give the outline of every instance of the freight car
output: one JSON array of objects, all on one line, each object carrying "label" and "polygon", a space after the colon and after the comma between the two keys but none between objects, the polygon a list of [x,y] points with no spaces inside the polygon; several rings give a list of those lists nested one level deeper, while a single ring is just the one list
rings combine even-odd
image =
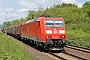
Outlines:
[{"label": "freight car", "polygon": [[[15,36],[16,38],[21,39],[22,29],[22,27],[23,23],[20,24],[15,26],[17,27],[15,27],[16,29],[15,34],[16,32]],[[23,36],[23,38],[24,38],[24,37]]]},{"label": "freight car", "polygon": [[13,27],[11,27],[6,31],[10,31],[7,33],[12,34],[14,33],[14,37],[15,36],[18,38],[20,38],[27,41],[32,43],[36,45],[36,46],[40,46],[42,48],[46,50],[49,49],[49,50],[55,48],[63,49],[67,42],[66,37],[66,32],[64,20],[62,17],[55,18],[45,17],[39,17],[35,19],[33,19],[23,23],[16,26],[14,26],[14,30],[13,31]]}]

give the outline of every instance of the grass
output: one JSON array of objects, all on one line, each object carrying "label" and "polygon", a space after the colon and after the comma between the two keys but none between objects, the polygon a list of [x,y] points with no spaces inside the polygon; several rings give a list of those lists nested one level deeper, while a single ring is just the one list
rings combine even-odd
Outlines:
[{"label": "grass", "polygon": [[1,33],[0,34],[0,60],[34,60],[34,58],[30,56],[25,52],[23,44],[17,41],[18,40],[13,40],[5,34]]}]

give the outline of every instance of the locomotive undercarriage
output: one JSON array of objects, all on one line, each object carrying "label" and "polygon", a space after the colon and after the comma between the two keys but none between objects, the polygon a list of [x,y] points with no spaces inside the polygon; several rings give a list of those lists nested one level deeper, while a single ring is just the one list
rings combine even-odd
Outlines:
[{"label": "locomotive undercarriage", "polygon": [[63,50],[64,46],[66,46],[66,42],[68,41],[65,40],[48,40],[44,43],[44,47],[43,45],[44,49],[49,50],[55,49],[54,48]]}]

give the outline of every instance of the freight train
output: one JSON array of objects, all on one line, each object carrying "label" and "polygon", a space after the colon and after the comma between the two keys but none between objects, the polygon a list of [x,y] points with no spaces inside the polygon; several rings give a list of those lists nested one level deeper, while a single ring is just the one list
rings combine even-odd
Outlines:
[{"label": "freight train", "polygon": [[6,33],[17,38],[21,38],[20,39],[28,41],[33,43],[37,46],[40,46],[42,48],[47,49],[45,50],[50,49],[56,48],[63,49],[64,47],[64,45],[65,47],[67,42],[66,37],[66,30],[64,20],[62,17],[55,18],[47,17],[37,17],[39,18],[28,20],[29,21],[13,26],[2,30],[6,30]]}]

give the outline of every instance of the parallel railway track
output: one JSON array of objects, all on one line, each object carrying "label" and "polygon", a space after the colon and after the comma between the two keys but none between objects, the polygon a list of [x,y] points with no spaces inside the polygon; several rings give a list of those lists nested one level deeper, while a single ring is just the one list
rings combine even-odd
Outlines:
[{"label": "parallel railway track", "polygon": [[[89,60],[90,59],[89,55],[90,57],[90,49],[81,47],[70,45],[66,45],[65,49],[64,47],[65,51],[66,51],[70,54],[74,55],[78,57],[84,58],[85,60]],[[82,60],[83,60],[83,59],[82,58]]]},{"label": "parallel railway track", "polygon": [[80,60],[86,60],[86,59],[75,55],[65,52],[65,54],[72,56]]},{"label": "parallel railway track", "polygon": [[70,45],[66,45],[66,47],[72,49],[80,51],[87,53],[90,53],[90,49],[81,47]]},{"label": "parallel railway track", "polygon": [[49,54],[59,59],[60,60],[85,60],[87,59],[83,58],[73,55],[69,53],[65,52],[58,53],[48,52]]}]

